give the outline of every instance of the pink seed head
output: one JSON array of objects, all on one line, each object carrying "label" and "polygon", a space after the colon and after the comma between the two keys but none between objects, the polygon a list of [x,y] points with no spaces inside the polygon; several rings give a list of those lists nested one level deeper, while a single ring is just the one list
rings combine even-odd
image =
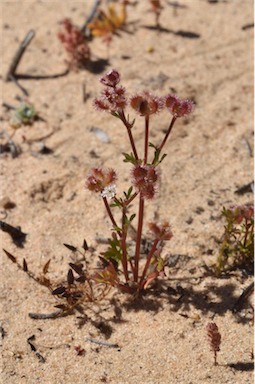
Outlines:
[{"label": "pink seed head", "polygon": [[155,196],[156,190],[156,183],[158,179],[158,174],[154,166],[140,165],[135,165],[131,172],[131,173],[133,180],[133,184],[138,191],[147,199],[151,199]]},{"label": "pink seed head", "polygon": [[120,80],[120,75],[118,71],[114,69],[109,70],[104,76],[100,78],[100,82],[105,85],[111,87],[116,87]]},{"label": "pink seed head", "polygon": [[176,117],[182,117],[186,116],[192,112],[194,108],[194,103],[190,100],[181,100],[179,97],[175,95],[170,94],[165,97],[165,105],[172,115]]},{"label": "pink seed head", "polygon": [[147,116],[155,113],[160,111],[162,108],[162,99],[154,95],[147,91],[143,91],[142,93],[135,95],[130,98],[130,106],[137,112],[142,116]]},{"label": "pink seed head", "polygon": [[154,222],[149,223],[149,227],[150,231],[154,234],[155,238],[161,240],[170,240],[173,236],[169,223],[166,221],[161,224],[157,224]]},{"label": "pink seed head", "polygon": [[86,186],[89,190],[97,192],[102,192],[104,188],[110,185],[114,182],[116,181],[117,177],[116,172],[111,168],[103,170],[102,168],[92,168],[89,173],[86,180]]}]

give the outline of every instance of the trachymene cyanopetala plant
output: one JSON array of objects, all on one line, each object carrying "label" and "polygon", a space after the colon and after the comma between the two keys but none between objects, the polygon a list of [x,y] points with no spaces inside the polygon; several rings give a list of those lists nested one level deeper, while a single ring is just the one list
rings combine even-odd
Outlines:
[{"label": "trachymene cyanopetala plant", "polygon": [[[106,283],[119,288],[124,291],[131,293],[138,292],[148,287],[151,282],[159,276],[164,276],[165,261],[161,255],[163,246],[163,242],[172,238],[172,234],[169,223],[165,221],[161,224],[154,222],[150,223],[149,227],[154,239],[150,249],[146,256],[145,263],[141,259],[141,245],[144,222],[144,216],[145,202],[149,202],[155,197],[159,176],[158,167],[166,155],[162,151],[176,120],[191,113],[193,109],[193,102],[189,100],[182,100],[175,95],[170,94],[164,97],[158,97],[148,91],[141,92],[128,98],[124,87],[120,86],[120,73],[116,70],[112,69],[103,76],[100,80],[104,87],[100,97],[94,100],[95,107],[101,111],[108,111],[122,122],[126,128],[131,148],[131,153],[124,153],[124,162],[130,163],[132,167],[131,172],[132,184],[122,197],[116,197],[116,185],[117,175],[114,169],[92,168],[87,177],[86,185],[89,190],[100,193],[107,212],[112,224],[112,237],[109,241],[109,248],[102,255],[101,260],[103,264],[102,269],[92,276],[93,280],[100,283]],[[164,108],[168,110],[172,116],[168,129],[160,144],[156,146],[149,141],[150,133],[150,123],[152,115],[161,112]],[[130,121],[125,112],[128,105],[139,115],[144,119],[144,150],[142,155],[138,153],[132,131],[136,120]],[[129,228],[136,215],[128,213],[130,206],[136,198],[139,200],[136,236],[135,255],[130,254],[127,240]],[[122,213],[121,223],[117,224],[113,212],[117,207]],[[149,147],[154,148],[154,156],[149,160]]]},{"label": "trachymene cyanopetala plant", "polygon": [[254,260],[254,206],[251,204],[245,204],[247,205],[233,206],[227,209],[223,208],[222,214],[226,221],[225,229],[217,261],[215,267],[218,274],[232,268],[240,267],[253,270]]}]

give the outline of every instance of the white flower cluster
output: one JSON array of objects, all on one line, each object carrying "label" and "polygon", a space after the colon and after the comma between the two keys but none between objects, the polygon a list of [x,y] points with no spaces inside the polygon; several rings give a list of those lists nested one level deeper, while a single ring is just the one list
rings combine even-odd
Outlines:
[{"label": "white flower cluster", "polygon": [[115,197],[116,193],[116,186],[115,184],[111,184],[107,186],[102,190],[101,195],[103,197],[105,197],[111,199]]}]

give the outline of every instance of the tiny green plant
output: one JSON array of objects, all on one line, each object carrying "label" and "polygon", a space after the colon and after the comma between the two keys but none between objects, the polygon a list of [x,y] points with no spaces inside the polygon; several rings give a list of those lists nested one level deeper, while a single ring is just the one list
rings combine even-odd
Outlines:
[{"label": "tiny green plant", "polygon": [[11,126],[16,129],[23,125],[31,125],[37,117],[37,113],[34,106],[30,102],[26,101],[27,102],[24,101],[13,111],[10,122]]},{"label": "tiny green plant", "polygon": [[[108,248],[105,252],[101,254],[102,268],[91,277],[96,282],[111,285],[129,293],[138,293],[147,288],[149,284],[160,276],[164,276],[165,263],[162,253],[164,242],[172,238],[172,232],[169,224],[166,220],[161,223],[149,222],[149,229],[153,238],[151,249],[147,252],[145,262],[141,256],[141,246],[144,224],[145,205],[154,199],[158,188],[159,174],[158,168],[167,154],[161,154],[164,148],[176,120],[191,113],[194,106],[191,100],[182,100],[175,95],[170,94],[164,97],[158,97],[147,90],[128,97],[125,88],[119,84],[120,80],[120,73],[113,68],[103,76],[100,80],[104,87],[100,96],[94,100],[95,107],[100,111],[107,111],[120,120],[126,129],[131,152],[123,153],[125,163],[129,163],[131,167],[131,184],[123,194],[123,196],[117,196],[117,174],[114,169],[92,168],[87,176],[86,186],[89,190],[100,194],[112,225],[112,237],[109,241]],[[157,114],[164,109],[168,110],[171,116],[169,125],[160,143],[156,145],[150,142],[151,125],[151,116]],[[129,105],[144,121],[144,140],[143,153],[139,153],[132,133],[135,128],[135,119],[131,120],[127,117],[126,110]],[[133,255],[130,251],[128,239],[130,226],[136,221],[136,233],[135,250]],[[131,213],[130,209],[136,199],[138,200],[137,217],[135,213]],[[121,222],[117,224],[115,210],[119,210],[121,214]],[[153,156],[149,157],[150,148],[152,148]]]},{"label": "tiny green plant", "polygon": [[218,274],[234,268],[240,267],[248,269],[253,269],[254,259],[254,207],[251,203],[246,205],[234,206],[227,209],[223,208],[222,214],[226,221],[225,228],[216,264],[215,267]]},{"label": "tiny green plant", "polygon": [[211,322],[207,324],[206,328],[208,340],[210,346],[210,350],[214,353],[214,364],[215,366],[218,364],[217,361],[217,352],[221,351],[220,350],[221,339],[221,335],[218,329],[218,327],[215,322]]}]

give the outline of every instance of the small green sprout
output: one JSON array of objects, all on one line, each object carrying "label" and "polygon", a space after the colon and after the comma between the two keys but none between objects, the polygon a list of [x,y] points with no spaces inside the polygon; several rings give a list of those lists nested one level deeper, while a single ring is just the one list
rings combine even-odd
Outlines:
[{"label": "small green sprout", "polygon": [[22,102],[19,107],[14,110],[10,123],[11,123],[12,127],[17,128],[18,128],[23,125],[31,125],[34,121],[37,115],[37,113],[33,105],[27,102]]}]

